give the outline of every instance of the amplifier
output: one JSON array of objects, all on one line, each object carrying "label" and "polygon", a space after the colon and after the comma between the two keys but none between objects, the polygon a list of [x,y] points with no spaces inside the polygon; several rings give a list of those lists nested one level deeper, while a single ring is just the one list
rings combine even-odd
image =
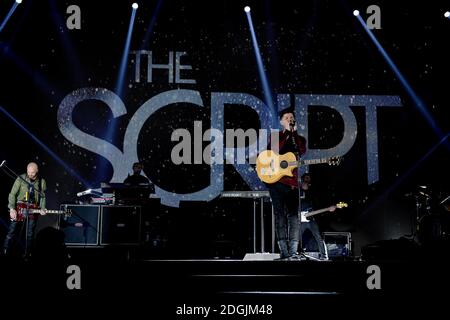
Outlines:
[{"label": "amplifier", "polygon": [[138,245],[141,241],[141,206],[102,206],[101,215],[100,245]]},{"label": "amplifier", "polygon": [[351,255],[352,249],[352,240],[350,232],[323,232],[323,239],[327,248],[328,255],[329,259],[347,257]]},{"label": "amplifier", "polygon": [[60,216],[59,225],[65,235],[65,244],[68,246],[96,246],[99,244],[100,214],[100,206],[88,205],[62,204],[60,210],[69,209],[73,212],[70,217]]}]

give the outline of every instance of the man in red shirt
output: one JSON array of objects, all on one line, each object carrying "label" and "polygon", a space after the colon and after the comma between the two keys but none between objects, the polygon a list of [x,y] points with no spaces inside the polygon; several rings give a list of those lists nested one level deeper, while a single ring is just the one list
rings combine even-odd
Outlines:
[{"label": "man in red shirt", "polygon": [[[295,167],[293,177],[284,176],[278,182],[271,184],[267,184],[270,194],[274,210],[275,220],[275,230],[280,251],[280,259],[293,258],[298,257],[299,233],[299,211],[298,171]],[[281,155],[292,151],[296,155],[297,161],[306,151],[306,139],[302,136],[298,135],[296,131],[296,122],[293,110],[289,108],[282,111],[280,115],[280,123],[283,129],[278,132],[278,150],[269,144],[268,148],[273,150]],[[271,139],[271,141],[276,141],[276,139]]]}]

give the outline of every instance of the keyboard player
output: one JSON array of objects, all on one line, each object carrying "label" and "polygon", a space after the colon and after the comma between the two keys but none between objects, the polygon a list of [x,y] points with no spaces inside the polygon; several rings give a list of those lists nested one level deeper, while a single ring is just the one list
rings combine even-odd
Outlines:
[{"label": "keyboard player", "polygon": [[139,162],[137,162],[133,164],[132,171],[133,169],[133,174],[128,176],[124,181],[124,184],[131,185],[149,184],[150,183],[149,179],[141,174],[141,173],[143,169],[143,164]]}]

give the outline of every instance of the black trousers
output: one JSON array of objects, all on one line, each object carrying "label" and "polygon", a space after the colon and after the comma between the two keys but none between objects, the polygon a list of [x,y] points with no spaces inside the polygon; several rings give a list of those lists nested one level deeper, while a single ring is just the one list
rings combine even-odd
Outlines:
[{"label": "black trousers", "polygon": [[[15,238],[20,237],[25,233],[26,229],[26,221],[11,221],[9,227],[3,246],[4,250],[8,251],[11,247]],[[26,238],[26,247],[29,254],[33,241],[35,231],[36,223],[35,219],[28,219],[28,228]]]}]

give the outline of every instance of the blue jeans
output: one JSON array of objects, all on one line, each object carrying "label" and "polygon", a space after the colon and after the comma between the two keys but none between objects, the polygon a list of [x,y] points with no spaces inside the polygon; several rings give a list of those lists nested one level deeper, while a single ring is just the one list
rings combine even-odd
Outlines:
[{"label": "blue jeans", "polygon": [[298,216],[299,198],[298,189],[278,182],[274,184],[268,185],[274,211],[275,223],[275,230],[278,241],[288,240],[291,241],[299,241],[299,214]]},{"label": "blue jeans", "polygon": [[[19,222],[15,221],[11,221],[10,224],[3,246],[4,250],[8,251],[11,247],[13,240],[18,234],[20,232],[20,237],[22,234],[22,229],[24,233],[26,228],[25,224],[26,222],[27,221]],[[29,219],[28,222],[28,231],[26,239],[26,243],[28,250],[28,254],[30,251],[34,235],[34,233],[36,225],[36,221],[33,219]]]},{"label": "blue jeans", "polygon": [[312,220],[308,221],[310,222],[302,222],[301,225],[301,235],[303,235],[305,231],[309,229],[311,232],[316,242],[319,249],[320,254],[325,258],[326,254],[324,243],[321,237],[318,225],[316,221]]}]

